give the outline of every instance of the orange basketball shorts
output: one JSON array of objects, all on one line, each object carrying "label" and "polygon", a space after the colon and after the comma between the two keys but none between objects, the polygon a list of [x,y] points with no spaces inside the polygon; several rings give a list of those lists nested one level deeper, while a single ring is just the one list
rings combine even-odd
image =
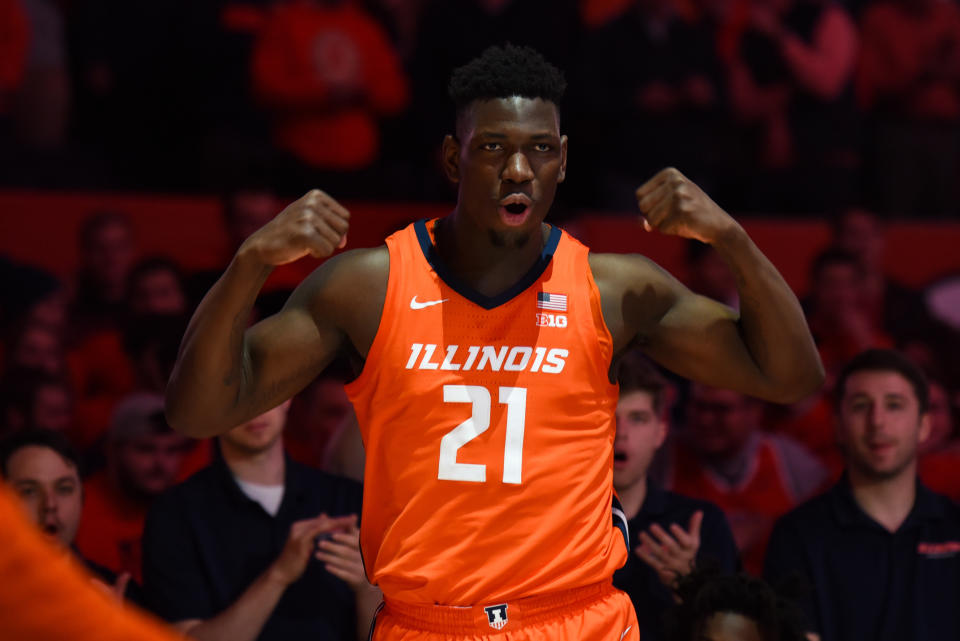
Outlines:
[{"label": "orange basketball shorts", "polygon": [[465,607],[418,605],[386,600],[375,619],[371,633],[371,641],[640,641],[635,612],[630,598],[607,582],[547,595],[536,596],[503,603],[494,603]]}]

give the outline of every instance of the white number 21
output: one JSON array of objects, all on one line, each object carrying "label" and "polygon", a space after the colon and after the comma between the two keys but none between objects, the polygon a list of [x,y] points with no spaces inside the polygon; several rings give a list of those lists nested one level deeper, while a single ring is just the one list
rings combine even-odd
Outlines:
[{"label": "white number 21", "polygon": [[[483,386],[445,385],[443,391],[445,403],[470,403],[472,407],[472,416],[446,434],[441,440],[438,476],[442,480],[486,482],[486,464],[458,463],[456,459],[458,450],[467,443],[487,430],[489,426],[492,402],[490,391]],[[524,432],[527,388],[499,387],[499,403],[507,406],[506,437],[504,453],[503,483],[520,484],[522,475],[522,455]]]}]

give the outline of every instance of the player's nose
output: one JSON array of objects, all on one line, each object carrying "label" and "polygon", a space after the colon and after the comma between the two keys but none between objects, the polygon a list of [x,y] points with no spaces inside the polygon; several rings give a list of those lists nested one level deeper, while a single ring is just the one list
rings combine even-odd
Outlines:
[{"label": "player's nose", "polygon": [[533,179],[534,173],[530,164],[525,154],[518,150],[508,158],[502,174],[502,179],[509,182],[518,183],[528,182]]}]

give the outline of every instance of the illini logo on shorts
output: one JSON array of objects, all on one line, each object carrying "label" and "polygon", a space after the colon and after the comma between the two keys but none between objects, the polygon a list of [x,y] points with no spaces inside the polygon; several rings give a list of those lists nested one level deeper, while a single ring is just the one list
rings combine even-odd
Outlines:
[{"label": "illini logo on shorts", "polygon": [[484,608],[488,618],[489,625],[497,630],[501,630],[507,623],[507,604],[501,604],[499,605],[489,606]]}]

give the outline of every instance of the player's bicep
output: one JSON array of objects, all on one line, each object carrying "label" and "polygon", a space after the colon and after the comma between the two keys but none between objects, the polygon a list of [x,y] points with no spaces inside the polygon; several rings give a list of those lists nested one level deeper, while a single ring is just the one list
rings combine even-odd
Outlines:
[{"label": "player's bicep", "polygon": [[755,390],[762,387],[763,376],[750,354],[740,334],[739,315],[727,306],[708,298],[691,292],[684,287],[676,296],[673,303],[649,332],[646,349],[649,355],[668,368],[684,377],[710,385],[743,391]]},{"label": "player's bicep", "polygon": [[[250,327],[245,333],[244,370],[249,378],[246,382],[253,393],[251,400],[262,412],[270,409],[298,392],[317,376],[336,354],[342,340],[342,334],[333,321],[325,317],[316,317],[308,307],[309,293],[297,289],[282,310]],[[300,286],[309,290],[308,282]]]},{"label": "player's bicep", "polygon": [[335,353],[339,344],[339,332],[329,326],[318,326],[307,311],[300,309],[282,311],[259,322],[248,330],[245,337],[246,353],[256,388],[266,393],[275,393],[279,388],[288,393],[281,393],[282,400],[297,392],[318,374]]}]

